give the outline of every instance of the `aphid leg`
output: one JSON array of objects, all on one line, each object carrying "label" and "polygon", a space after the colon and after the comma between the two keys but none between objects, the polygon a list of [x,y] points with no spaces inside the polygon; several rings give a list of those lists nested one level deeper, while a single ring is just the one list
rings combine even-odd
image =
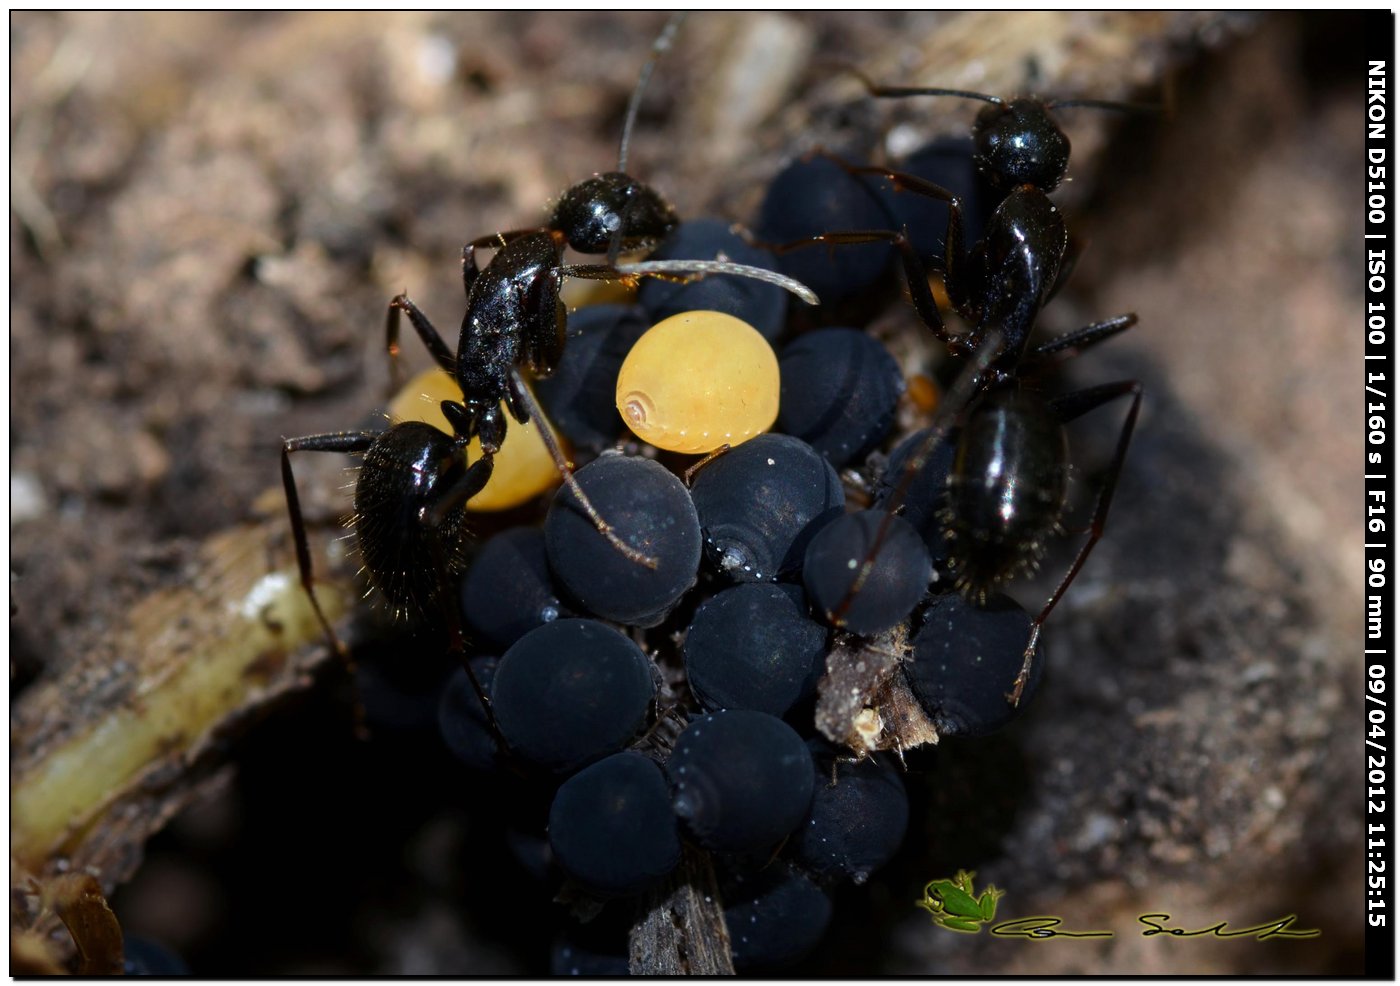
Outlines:
[{"label": "aphid leg", "polygon": [[1101,538],[1121,470],[1137,419],[1142,397],[1142,385],[1136,381],[1121,381],[1089,388],[1049,401],[1048,407],[1063,423],[1067,423],[1119,397],[1132,395],[1132,403],[1122,425],[1114,455],[1099,492],[1087,538],[1079,550],[1071,566],[1039,614],[1032,622],[1031,634],[1023,656],[1023,664],[1006,699],[1014,707],[1018,704],[1030,674],[1042,626],[1059,600],[1077,575],[1097,541]]},{"label": "aphid leg", "polygon": [[725,443],[710,452],[687,468],[682,476],[687,487],[691,486],[694,473],[718,457],[730,451],[731,447],[730,443]]},{"label": "aphid leg", "polygon": [[516,370],[512,370],[513,390],[519,398],[528,418],[538,423],[537,431],[554,461],[566,485],[574,495],[587,517],[616,550],[631,561],[651,569],[657,569],[660,560],[644,554],[622,540],[602,517],[577,481],[571,467],[547,423],[548,419]]},{"label": "aphid leg", "polygon": [[454,372],[456,361],[455,354],[426,316],[405,294],[400,294],[391,300],[387,310],[385,331],[386,349],[390,362],[390,393],[397,391],[402,384],[399,356],[400,314],[406,312],[411,323],[431,355],[441,368],[450,374]]},{"label": "aphid leg", "polygon": [[[329,645],[343,664],[352,681],[355,677],[356,665],[350,652],[337,635],[323,611],[314,589],[314,576],[305,524],[290,460],[291,452],[310,451],[352,453],[365,452],[379,436],[368,432],[339,432],[283,440],[281,462],[282,479],[290,518],[301,583],[326,636]],[[364,708],[357,698],[354,710],[355,732],[361,739],[367,736]]]}]

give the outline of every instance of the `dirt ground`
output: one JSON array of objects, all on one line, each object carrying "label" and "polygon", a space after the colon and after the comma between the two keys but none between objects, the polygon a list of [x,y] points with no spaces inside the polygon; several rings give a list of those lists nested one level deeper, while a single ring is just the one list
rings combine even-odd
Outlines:
[{"label": "dirt ground", "polygon": [[[1053,332],[1134,310],[1141,325],[1070,368],[1076,384],[1138,378],[1148,394],[1105,537],[1047,628],[1050,672],[1032,715],[991,741],[945,744],[933,771],[909,775],[916,808],[905,852],[868,886],[842,892],[829,938],[799,973],[1355,973],[1361,970],[1361,311],[1361,16],[885,15],[694,14],[659,70],[637,127],[631,165],[689,214],[750,218],[765,179],[800,149],[885,133],[890,144],[968,125],[963,105],[873,107],[829,67],[844,58],[886,78],[1010,92],[1037,72],[1046,91],[1172,102],[1165,119],[1070,113],[1075,179],[1058,195],[1086,249],[1069,286],[1044,317]],[[650,14],[148,15],[27,13],[11,16],[11,721],[36,690],[62,680],[146,592],[168,583],[200,542],[252,516],[258,495],[278,484],[279,438],[364,425],[383,401],[382,311],[403,288],[448,327],[462,304],[456,257],[467,238],[539,222],[546,202],[584,174],[610,167],[636,69],[665,17]],[[443,758],[391,732],[366,745],[352,739],[342,680],[329,672],[219,751],[236,771],[171,823],[111,901],[127,929],[167,941],[202,975],[543,972],[557,916],[549,888],[491,846],[493,812]],[[1007,890],[1000,915],[1058,914],[1069,928],[1113,928],[1112,939],[1036,943],[947,934],[911,906],[923,884],[963,867]],[[1255,923],[1292,913],[1321,936],[1298,942],[1144,939],[1136,917],[1164,911],[1185,926]],[[1110,455],[1115,414],[1104,411],[1072,433],[1083,479]],[[334,499],[340,462],[306,463],[306,485]],[[1050,583],[1017,592],[1033,607]]]}]

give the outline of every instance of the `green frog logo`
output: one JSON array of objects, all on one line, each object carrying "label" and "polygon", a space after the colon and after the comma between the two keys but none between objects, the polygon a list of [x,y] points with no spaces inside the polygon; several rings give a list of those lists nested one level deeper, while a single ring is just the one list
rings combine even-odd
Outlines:
[{"label": "green frog logo", "polygon": [[975,891],[973,881],[976,873],[960,870],[952,880],[940,879],[929,882],[924,889],[924,897],[915,904],[929,912],[935,924],[950,930],[966,933],[977,933],[986,924],[994,919],[998,900],[1005,892],[990,885],[978,896]]}]

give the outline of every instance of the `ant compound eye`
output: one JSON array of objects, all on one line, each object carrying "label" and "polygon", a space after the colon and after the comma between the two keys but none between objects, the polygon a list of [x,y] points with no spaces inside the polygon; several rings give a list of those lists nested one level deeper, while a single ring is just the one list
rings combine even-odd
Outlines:
[{"label": "ant compound eye", "polygon": [[707,557],[720,572],[736,582],[769,581],[800,569],[808,542],[820,527],[844,511],[844,494],[837,473],[830,463],[802,440],[778,433],[758,436],[705,464],[696,474],[690,491],[704,534]]},{"label": "ant compound eye", "polygon": [[643,754],[628,751],[609,756],[567,780],[557,791],[549,812],[549,842],[560,868],[584,889],[602,898],[638,894],[670,873],[680,861],[681,850],[677,820],[671,808],[668,788],[660,768]]},{"label": "ant compound eye", "polygon": [[[556,485],[560,479],[557,467],[538,431],[539,423],[532,419],[524,425],[513,426],[495,457],[491,477],[483,489],[468,501],[466,509],[477,512],[492,512],[510,509],[523,504]],[[463,401],[463,394],[453,377],[438,367],[415,376],[389,403],[388,412],[393,421],[419,421],[427,423],[450,435],[454,430],[440,410],[441,400]],[[480,441],[474,438],[468,445],[467,462],[476,462],[482,455]]]},{"label": "ant compound eye", "polygon": [[467,571],[461,586],[462,612],[471,628],[496,646],[509,647],[527,632],[560,618],[572,615],[561,603],[549,569],[543,531],[533,527],[518,527],[498,533],[483,544]]},{"label": "ant compound eye", "polygon": [[623,556],[600,532],[567,485],[556,494],[545,520],[544,530],[550,566],[561,587],[587,611],[602,618],[645,628],[658,624],[696,580],[701,551],[700,527],[693,503],[682,482],[656,461],[612,455],[595,460],[573,474],[579,485],[618,538],[657,561],[654,569]]},{"label": "ant compound eye", "polygon": [[800,736],[781,719],[758,711],[731,710],[704,716],[693,721],[678,737],[666,768],[673,792],[673,808],[702,846],[724,852],[752,852],[773,849],[795,829],[809,811],[815,781],[810,754]]},{"label": "ant compound eye", "polygon": [[833,904],[827,892],[796,868],[780,862],[724,886],[725,922],[730,932],[734,965],[739,972],[781,968],[800,960],[819,944],[832,918]]},{"label": "ant compound eye", "polygon": [[620,749],[642,728],[655,691],[650,662],[632,640],[598,621],[573,619],[549,623],[521,637],[502,657],[493,679],[491,701],[502,734],[511,750],[529,762],[560,772],[571,771]]},{"label": "ant compound eye", "polygon": [[617,378],[616,407],[629,428],[643,441],[669,451],[696,454],[708,453],[724,444],[737,445],[771,428],[778,415],[780,383],[778,362],[769,344],[753,327],[729,314],[707,312],[687,312],[662,321],[645,334],[629,353]]},{"label": "ant compound eye", "polygon": [[706,709],[749,709],[781,716],[814,690],[825,663],[826,628],[808,619],[800,587],[752,583],[721,591],[700,606],[688,630],[683,649],[687,678],[692,691]]},{"label": "ant compound eye", "polygon": [[845,327],[808,332],[784,348],[781,359],[781,406],[778,418],[778,429],[806,441],[838,468],[864,457],[882,441],[894,423],[896,407],[905,385],[898,364],[882,343],[862,331]]},{"label": "ant compound eye", "polygon": [[[925,593],[933,573],[929,553],[917,531],[901,518],[876,509],[841,516],[821,529],[808,546],[802,575],[809,598],[831,624],[865,636],[881,633],[905,619]],[[870,568],[862,584],[857,584],[867,563]],[[872,550],[884,531],[877,551]]]},{"label": "ant compound eye", "polygon": [[1005,694],[1021,668],[1032,620],[1021,606],[1005,595],[992,596],[982,607],[953,592],[936,596],[924,616],[923,625],[914,640],[914,658],[904,666],[908,680],[922,707],[942,735],[981,736],[1002,728],[1025,708],[1037,688],[1044,663],[1042,654],[1037,656],[1018,706],[1008,703]]},{"label": "ant compound eye", "polygon": [[[681,284],[654,278],[644,281],[638,288],[637,299],[655,322],[686,312],[701,310],[722,312],[744,320],[771,342],[775,342],[784,330],[788,306],[787,292],[780,286],[733,275],[713,275]],[[723,261],[779,271],[778,260],[771,252],[750,244],[731,230],[731,224],[717,219],[700,219],[685,222],[678,226],[650,257],[655,260],[673,259]]]}]

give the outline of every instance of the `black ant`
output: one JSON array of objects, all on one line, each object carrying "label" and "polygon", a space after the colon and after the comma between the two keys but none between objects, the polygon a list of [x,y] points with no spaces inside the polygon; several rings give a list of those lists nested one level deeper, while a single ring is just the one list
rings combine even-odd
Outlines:
[{"label": "black ant", "polygon": [[[780,251],[809,245],[888,241],[899,249],[915,311],[953,355],[979,363],[972,402],[965,412],[947,482],[943,519],[949,544],[949,564],[961,593],[980,601],[1010,579],[1037,566],[1049,536],[1059,532],[1067,494],[1068,449],[1064,425],[1118,397],[1133,398],[1095,506],[1088,535],[1071,566],[1032,624],[1021,668],[1006,699],[1016,706],[1028,680],[1041,628],[1102,535],[1113,494],[1139,412],[1142,390],[1139,381],[1112,382],[1047,400],[1023,385],[1058,360],[1078,353],[1136,324],[1136,314],[1119,315],[1030,348],[1030,339],[1038,314],[1066,279],[1069,239],[1064,220],[1047,195],[1063,180],[1069,161],[1069,141],[1050,115],[1051,108],[1073,106],[1134,110],[1139,107],[1090,100],[1048,101],[1030,97],[1008,100],[960,90],[879,86],[856,72],[874,96],[948,95],[987,101],[974,126],[975,163],[1004,197],[988,221],[983,239],[969,252],[964,247],[960,199],[939,185],[887,168],[839,163],[849,174],[882,176],[897,188],[945,201],[949,207],[943,274],[949,301],[973,328],[958,335],[946,329],[927,279],[927,271],[903,231],[872,230],[829,233],[776,247]],[[921,450],[912,457],[890,503],[896,508],[943,436],[935,429]],[[883,530],[852,587],[852,596],[873,564]]]},{"label": "black ant", "polygon": [[[650,187],[624,173],[628,144],[643,90],[658,59],[669,47],[685,15],[675,15],[659,35],[630,100],[619,149],[618,170],[583,180],[565,191],[546,227],[493,234],[470,242],[463,250],[462,265],[466,307],[455,354],[423,312],[403,293],[391,300],[386,321],[386,347],[396,367],[401,313],[405,313],[437,364],[455,377],[465,397],[448,418],[460,435],[480,437],[485,472],[505,437],[507,422],[501,411],[502,403],[519,424],[545,418],[520,372],[523,366],[535,377],[549,376],[558,365],[565,341],[566,309],[559,295],[563,278],[634,281],[640,276],[670,277],[729,272],[779,284],[804,297],[814,297],[803,286],[772,271],[715,261],[677,260],[617,265],[619,254],[654,247],[679,224],[675,211]],[[657,562],[617,537],[573,478],[572,470],[548,427],[538,430],[567,485],[593,524],[615,549],[634,562],[653,569]],[[566,246],[582,253],[607,253],[607,264],[568,265],[562,261]],[[477,266],[477,249],[499,248],[484,270]]]},{"label": "black ant", "polygon": [[[485,486],[507,431],[502,406],[521,424],[545,418],[521,371],[545,377],[556,368],[564,347],[566,314],[559,290],[564,277],[634,281],[639,277],[731,273],[778,283],[815,303],[815,296],[800,284],[766,270],[712,261],[654,261],[617,266],[618,254],[654,245],[678,224],[676,213],[655,191],[624,174],[628,141],[643,89],[659,56],[668,48],[681,20],[674,16],[657,39],[630,101],[619,154],[619,170],[580,181],[563,195],[548,226],[478,237],[463,248],[462,271],[467,306],[455,352],[422,312],[402,293],[390,302],[386,320],[386,345],[396,377],[400,314],[404,312],[434,359],[460,385],[464,399],[441,401],[441,410],[453,431],[449,436],[424,423],[396,423],[383,432],[339,432],[283,440],[282,472],[302,583],[333,648],[346,655],[316,600],[306,533],[290,463],[291,452],[311,451],[365,454],[354,497],[354,525],[369,583],[386,597],[396,613],[425,610],[433,603],[444,604],[454,649],[461,649],[461,631],[450,586],[461,569],[460,546],[467,502]],[[656,561],[616,536],[574,479],[569,463],[547,427],[537,429],[583,511],[614,547],[631,561],[654,569]],[[566,245],[583,252],[608,252],[607,264],[569,265],[562,261]],[[476,264],[477,249],[499,248],[484,270]],[[481,456],[469,464],[466,447],[472,438],[480,439]]]}]

